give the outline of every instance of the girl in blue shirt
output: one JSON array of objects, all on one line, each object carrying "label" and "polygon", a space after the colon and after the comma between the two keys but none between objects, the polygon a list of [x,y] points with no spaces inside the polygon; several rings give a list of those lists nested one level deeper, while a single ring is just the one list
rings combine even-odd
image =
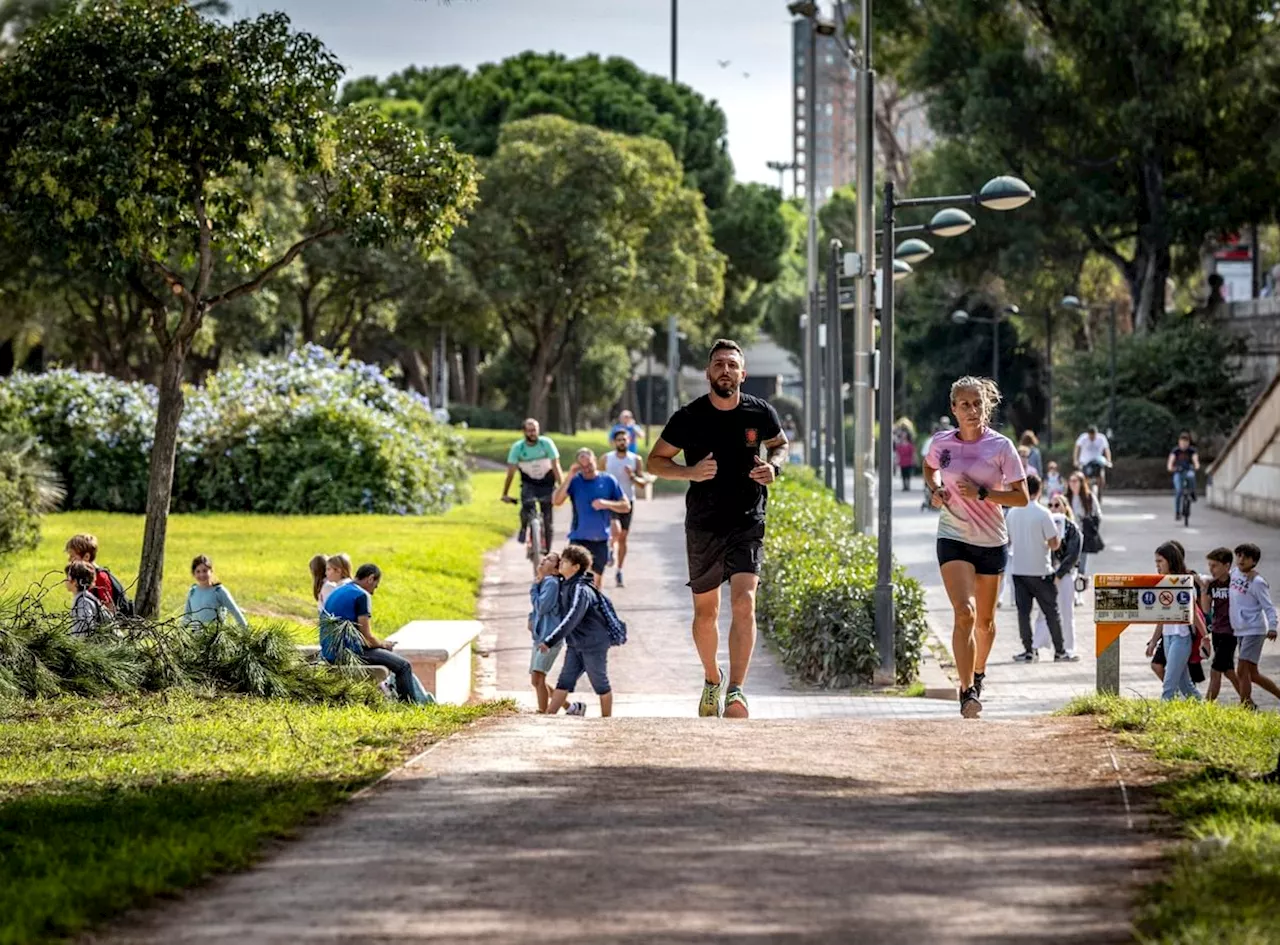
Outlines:
[{"label": "girl in blue shirt", "polygon": [[192,573],[196,581],[188,592],[182,620],[184,626],[222,622],[230,618],[246,629],[248,624],[229,591],[222,584],[214,582],[212,561],[206,556],[201,554],[192,561]]}]

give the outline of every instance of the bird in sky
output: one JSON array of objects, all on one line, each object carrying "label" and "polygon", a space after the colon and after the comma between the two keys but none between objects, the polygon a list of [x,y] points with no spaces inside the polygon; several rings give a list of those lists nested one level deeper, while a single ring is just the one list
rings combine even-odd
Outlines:
[{"label": "bird in sky", "polygon": [[742,74],[744,78],[749,79],[751,74],[748,72],[744,71]]},{"label": "bird in sky", "polygon": [[727,67],[731,64],[731,60],[725,60],[717,59],[718,64],[722,69]]}]

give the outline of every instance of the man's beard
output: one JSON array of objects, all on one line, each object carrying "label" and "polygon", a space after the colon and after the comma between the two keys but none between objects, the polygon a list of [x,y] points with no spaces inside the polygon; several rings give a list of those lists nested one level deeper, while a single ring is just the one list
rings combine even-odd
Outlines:
[{"label": "man's beard", "polygon": [[719,381],[711,381],[711,390],[718,396],[724,399],[730,399],[738,392],[739,386],[731,380],[727,379]]}]

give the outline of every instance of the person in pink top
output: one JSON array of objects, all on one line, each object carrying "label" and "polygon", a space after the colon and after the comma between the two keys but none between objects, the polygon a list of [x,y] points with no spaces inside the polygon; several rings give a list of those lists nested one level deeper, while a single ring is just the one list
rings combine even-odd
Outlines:
[{"label": "person in pink top", "polygon": [[910,491],[910,478],[916,462],[915,447],[909,431],[901,428],[895,432],[895,439],[894,450],[901,477],[903,492]]},{"label": "person in pink top", "polygon": [[995,639],[994,613],[1001,575],[1006,568],[1008,536],[1003,509],[1027,506],[1029,499],[1022,462],[1012,442],[987,426],[1001,396],[997,385],[988,378],[965,376],[952,383],[949,402],[959,427],[934,434],[929,442],[923,466],[923,480],[934,507],[941,510],[936,548],[942,579],[953,609],[953,651],[960,680],[960,707],[963,718],[976,718],[980,713],[986,662]]}]

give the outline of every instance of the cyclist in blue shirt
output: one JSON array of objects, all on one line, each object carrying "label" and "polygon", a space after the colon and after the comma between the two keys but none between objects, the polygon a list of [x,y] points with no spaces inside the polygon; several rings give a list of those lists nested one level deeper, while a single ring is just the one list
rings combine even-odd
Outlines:
[{"label": "cyclist in blue shirt", "polygon": [[582,546],[591,553],[595,587],[599,589],[606,565],[614,513],[624,514],[630,511],[631,504],[614,475],[598,472],[595,453],[586,447],[578,451],[575,462],[554,493],[553,502],[558,507],[571,498],[573,510],[569,541]]},{"label": "cyclist in blue shirt", "polygon": [[608,438],[611,444],[619,431],[627,432],[628,440],[627,448],[629,453],[638,454],[638,440],[643,436],[643,432],[635,423],[633,414],[628,410],[624,410],[619,414],[618,422],[613,425],[609,431]]},{"label": "cyclist in blue shirt", "polygon": [[1175,493],[1175,520],[1179,519],[1182,494],[1184,490],[1190,490],[1191,498],[1195,502],[1196,474],[1200,467],[1200,463],[1197,448],[1192,444],[1190,432],[1184,430],[1179,435],[1178,444],[1168,455],[1167,470],[1172,474]]}]

